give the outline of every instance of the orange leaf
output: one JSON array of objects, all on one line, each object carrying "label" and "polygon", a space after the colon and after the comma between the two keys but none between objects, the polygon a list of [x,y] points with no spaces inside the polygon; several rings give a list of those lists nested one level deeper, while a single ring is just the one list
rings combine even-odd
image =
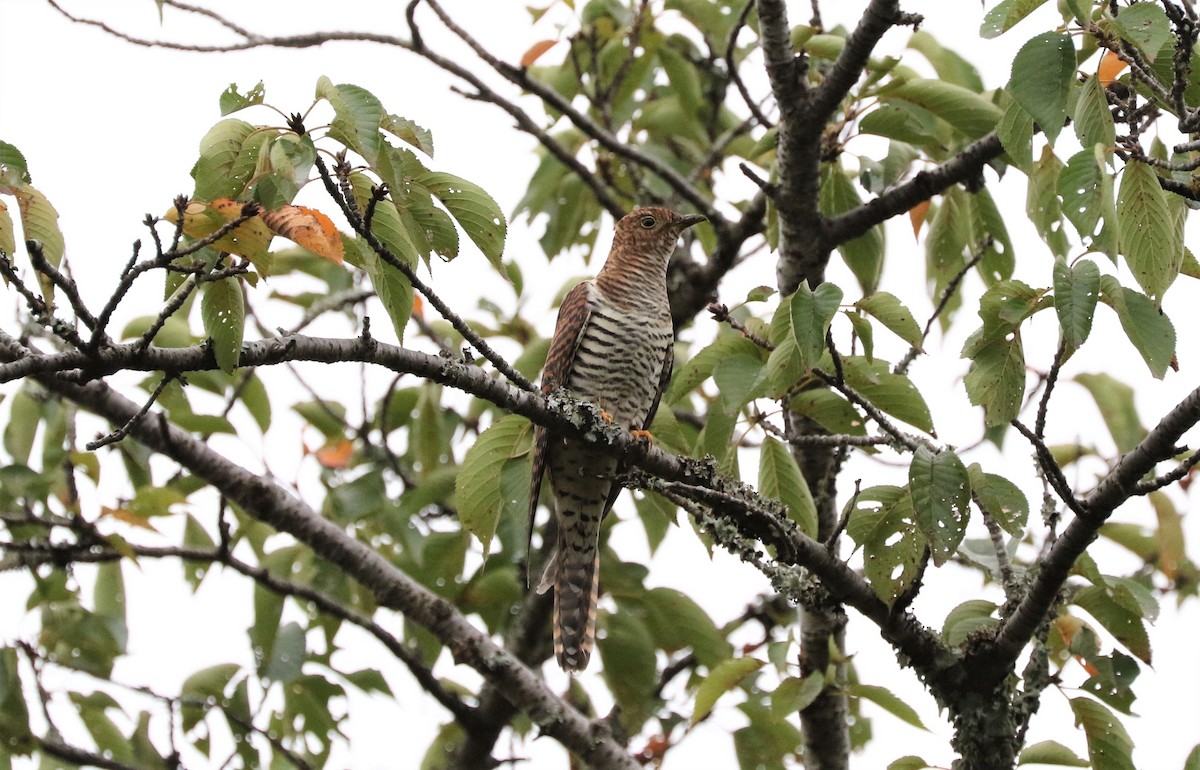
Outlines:
[{"label": "orange leaf", "polygon": [[909,210],[909,214],[914,234],[914,238],[918,238],[920,230],[924,223],[929,208],[931,204],[930,198],[919,203]]},{"label": "orange leaf", "polygon": [[320,256],[338,264],[342,264],[344,257],[343,245],[339,233],[329,218],[319,211],[302,206],[286,205],[276,210],[264,213],[262,217],[267,226],[275,233],[289,239]]},{"label": "orange leaf", "polygon": [[424,306],[423,308],[424,303],[423,298],[418,294],[414,293],[411,314],[419,319],[423,320]]},{"label": "orange leaf", "polygon": [[1098,69],[1098,75],[1101,85],[1106,87],[1112,84],[1124,69],[1128,66],[1126,62],[1121,60],[1113,51],[1106,50],[1100,61]]},{"label": "orange leaf", "polygon": [[346,468],[352,455],[353,447],[353,442],[347,438],[327,443],[313,453],[317,460],[323,467],[332,469]]},{"label": "orange leaf", "polygon": [[530,66],[547,51],[558,42],[554,40],[543,40],[535,43],[523,54],[520,60],[520,68],[526,68]]}]

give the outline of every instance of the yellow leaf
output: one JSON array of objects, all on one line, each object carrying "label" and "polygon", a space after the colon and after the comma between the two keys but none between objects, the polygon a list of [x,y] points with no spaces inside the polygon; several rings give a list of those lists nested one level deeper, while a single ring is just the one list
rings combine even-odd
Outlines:
[{"label": "yellow leaf", "polygon": [[[183,222],[183,232],[193,238],[202,239],[211,235],[223,226],[239,217],[243,210],[244,204],[228,199],[219,199],[211,203],[197,200],[190,201],[184,211]],[[244,257],[259,266],[258,261],[267,257],[267,250],[273,235],[258,215],[249,219],[211,244],[214,249]],[[178,211],[172,207],[163,218],[173,223],[178,221]]]},{"label": "yellow leaf", "polygon": [[286,205],[276,210],[264,213],[262,218],[266,225],[275,233],[291,240],[322,257],[341,265],[344,258],[343,244],[336,228],[326,215],[316,210],[301,206]]}]

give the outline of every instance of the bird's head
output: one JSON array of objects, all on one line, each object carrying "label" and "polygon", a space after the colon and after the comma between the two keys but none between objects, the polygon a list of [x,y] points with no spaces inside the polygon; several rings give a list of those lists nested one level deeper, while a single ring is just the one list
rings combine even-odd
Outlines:
[{"label": "bird's head", "polygon": [[706,217],[696,214],[680,214],[661,207],[641,207],[633,210],[617,222],[614,237],[614,251],[623,250],[631,254],[659,257],[665,262],[673,252],[680,235],[685,229],[700,222],[706,221]]}]

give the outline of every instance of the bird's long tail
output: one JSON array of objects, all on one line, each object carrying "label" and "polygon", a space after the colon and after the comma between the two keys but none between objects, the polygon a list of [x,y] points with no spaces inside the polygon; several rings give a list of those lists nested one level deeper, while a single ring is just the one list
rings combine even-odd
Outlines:
[{"label": "bird's long tail", "polygon": [[599,551],[595,548],[578,550],[560,536],[558,547],[556,573],[554,577],[555,594],[554,609],[554,649],[559,664],[565,671],[581,671],[587,667],[594,644],[597,600]]}]

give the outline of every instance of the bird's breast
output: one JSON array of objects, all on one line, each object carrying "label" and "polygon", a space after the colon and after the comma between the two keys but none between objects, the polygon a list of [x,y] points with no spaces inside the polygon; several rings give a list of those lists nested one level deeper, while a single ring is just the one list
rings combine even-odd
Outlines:
[{"label": "bird's breast", "polygon": [[568,388],[581,397],[595,402],[618,423],[629,429],[641,428],[656,395],[668,345],[674,341],[669,314],[653,315],[626,311],[599,300],[593,306],[589,321],[581,338],[567,384]]}]

